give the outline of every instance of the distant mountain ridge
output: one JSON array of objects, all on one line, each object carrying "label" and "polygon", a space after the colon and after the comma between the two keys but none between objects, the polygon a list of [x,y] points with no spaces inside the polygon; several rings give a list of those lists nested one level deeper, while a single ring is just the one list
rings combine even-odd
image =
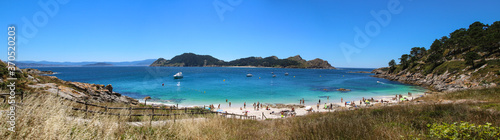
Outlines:
[{"label": "distant mountain ridge", "polygon": [[103,66],[114,66],[112,64],[100,62],[98,63],[90,64],[82,65],[88,67]]},{"label": "distant mountain ridge", "polygon": [[298,55],[284,59],[280,59],[276,56],[272,56],[264,58],[260,57],[250,57],[242,58],[226,62],[222,60],[216,58],[209,55],[200,55],[192,53],[185,53],[176,56],[169,60],[163,59],[165,58],[160,58],[153,62],[150,66],[156,67],[154,66],[187,67],[198,67],[233,66],[243,66],[264,67],[287,68],[305,68],[328,69],[336,69],[330,65],[327,61],[317,58],[313,60],[307,61],[303,59]]},{"label": "distant mountain ridge", "polygon": [[157,59],[147,59],[145,60],[134,61],[114,62],[61,62],[41,61],[17,61],[15,62],[16,66],[21,67],[56,67],[81,66],[94,64],[99,63],[103,63],[110,64],[114,66],[148,66]]}]

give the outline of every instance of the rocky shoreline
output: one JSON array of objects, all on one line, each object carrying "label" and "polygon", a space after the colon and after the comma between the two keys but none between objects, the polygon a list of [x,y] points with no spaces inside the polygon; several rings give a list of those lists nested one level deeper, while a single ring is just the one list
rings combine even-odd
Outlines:
[{"label": "rocky shoreline", "polygon": [[463,90],[471,88],[487,88],[494,87],[498,86],[494,83],[485,84],[480,82],[476,79],[471,78],[470,74],[459,74],[461,75],[450,73],[447,71],[444,73],[439,75],[435,74],[430,74],[424,75],[420,73],[413,73],[404,71],[394,74],[389,74],[387,70],[385,70],[389,67],[386,67],[373,70],[372,73],[374,73],[373,77],[382,78],[407,84],[422,86],[431,90],[436,91],[443,91],[447,92],[454,91]]},{"label": "rocky shoreline", "polygon": [[41,71],[37,69],[28,68],[26,69],[25,69],[27,73],[34,74],[38,74],[41,75],[39,74],[50,75],[55,73],[51,71]]},{"label": "rocky shoreline", "polygon": [[138,100],[132,98],[113,91],[113,88],[111,84],[106,85],[84,83],[78,82],[73,82],[61,80],[54,76],[45,76],[51,82],[39,82],[43,80],[41,80],[30,75],[31,78],[28,78],[33,84],[27,86],[34,89],[38,89],[49,93],[56,94],[59,96],[69,99],[92,102],[101,103],[107,102],[110,103],[119,103],[136,105],[139,104]]}]

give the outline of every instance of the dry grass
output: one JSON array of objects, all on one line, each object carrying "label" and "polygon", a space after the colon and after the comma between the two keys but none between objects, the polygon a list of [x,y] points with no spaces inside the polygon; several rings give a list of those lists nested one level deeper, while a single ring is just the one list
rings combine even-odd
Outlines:
[{"label": "dry grass", "polygon": [[[500,113],[472,107],[479,104],[435,104],[405,105],[344,111],[331,113],[319,113],[295,118],[260,121],[250,120],[228,119],[208,114],[205,119],[189,116],[179,117],[175,123],[168,117],[158,117],[154,120],[168,120],[154,125],[149,125],[150,117],[138,117],[131,120],[142,122],[144,125],[135,126],[128,123],[129,118],[95,114],[85,117],[85,113],[74,111],[67,107],[78,105],[47,94],[33,94],[25,98],[23,106],[17,113],[16,132],[14,133],[7,130],[8,125],[4,114],[0,119],[0,133],[4,139],[407,139],[415,137],[426,138],[422,136],[428,133],[427,124],[444,122],[448,123],[464,121],[479,124],[491,123],[495,126],[500,126]],[[129,113],[125,110],[120,113]]]}]

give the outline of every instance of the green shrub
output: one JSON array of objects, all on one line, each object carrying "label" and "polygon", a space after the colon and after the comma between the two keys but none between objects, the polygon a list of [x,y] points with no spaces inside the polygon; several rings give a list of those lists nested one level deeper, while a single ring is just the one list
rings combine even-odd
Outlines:
[{"label": "green shrub", "polygon": [[459,124],[456,122],[452,124],[442,123],[443,124],[437,123],[433,123],[432,125],[428,124],[429,130],[429,132],[428,137],[432,138],[445,139],[495,139],[500,137],[500,128],[498,127],[491,126],[491,123],[486,123],[486,125],[480,125],[476,126],[475,124],[471,124],[467,122],[463,122],[459,123]]},{"label": "green shrub", "polygon": [[445,62],[442,64],[434,68],[436,69],[432,70],[437,74],[442,74],[447,71],[450,73],[454,73],[459,72],[466,67],[465,63],[461,61],[451,61],[449,62]]},{"label": "green shrub", "polygon": [[426,75],[432,73],[432,72],[434,69],[436,65],[437,64],[431,63],[433,64],[429,64],[424,67],[423,74]]}]

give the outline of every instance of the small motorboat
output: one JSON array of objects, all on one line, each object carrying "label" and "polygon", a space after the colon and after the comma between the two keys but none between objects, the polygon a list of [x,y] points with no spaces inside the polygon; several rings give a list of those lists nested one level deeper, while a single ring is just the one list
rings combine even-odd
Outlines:
[{"label": "small motorboat", "polygon": [[290,74],[287,72],[286,71],[285,76],[288,76]]},{"label": "small motorboat", "polygon": [[275,78],[277,76],[273,74],[272,77]]},{"label": "small motorboat", "polygon": [[246,77],[252,77],[253,75],[249,73],[249,74],[246,75]]},{"label": "small motorboat", "polygon": [[180,72],[176,73],[174,76],[173,74],[174,79],[179,79],[183,78],[183,76],[182,72]]},{"label": "small motorboat", "polygon": [[274,72],[271,72],[271,74],[274,74]]}]

